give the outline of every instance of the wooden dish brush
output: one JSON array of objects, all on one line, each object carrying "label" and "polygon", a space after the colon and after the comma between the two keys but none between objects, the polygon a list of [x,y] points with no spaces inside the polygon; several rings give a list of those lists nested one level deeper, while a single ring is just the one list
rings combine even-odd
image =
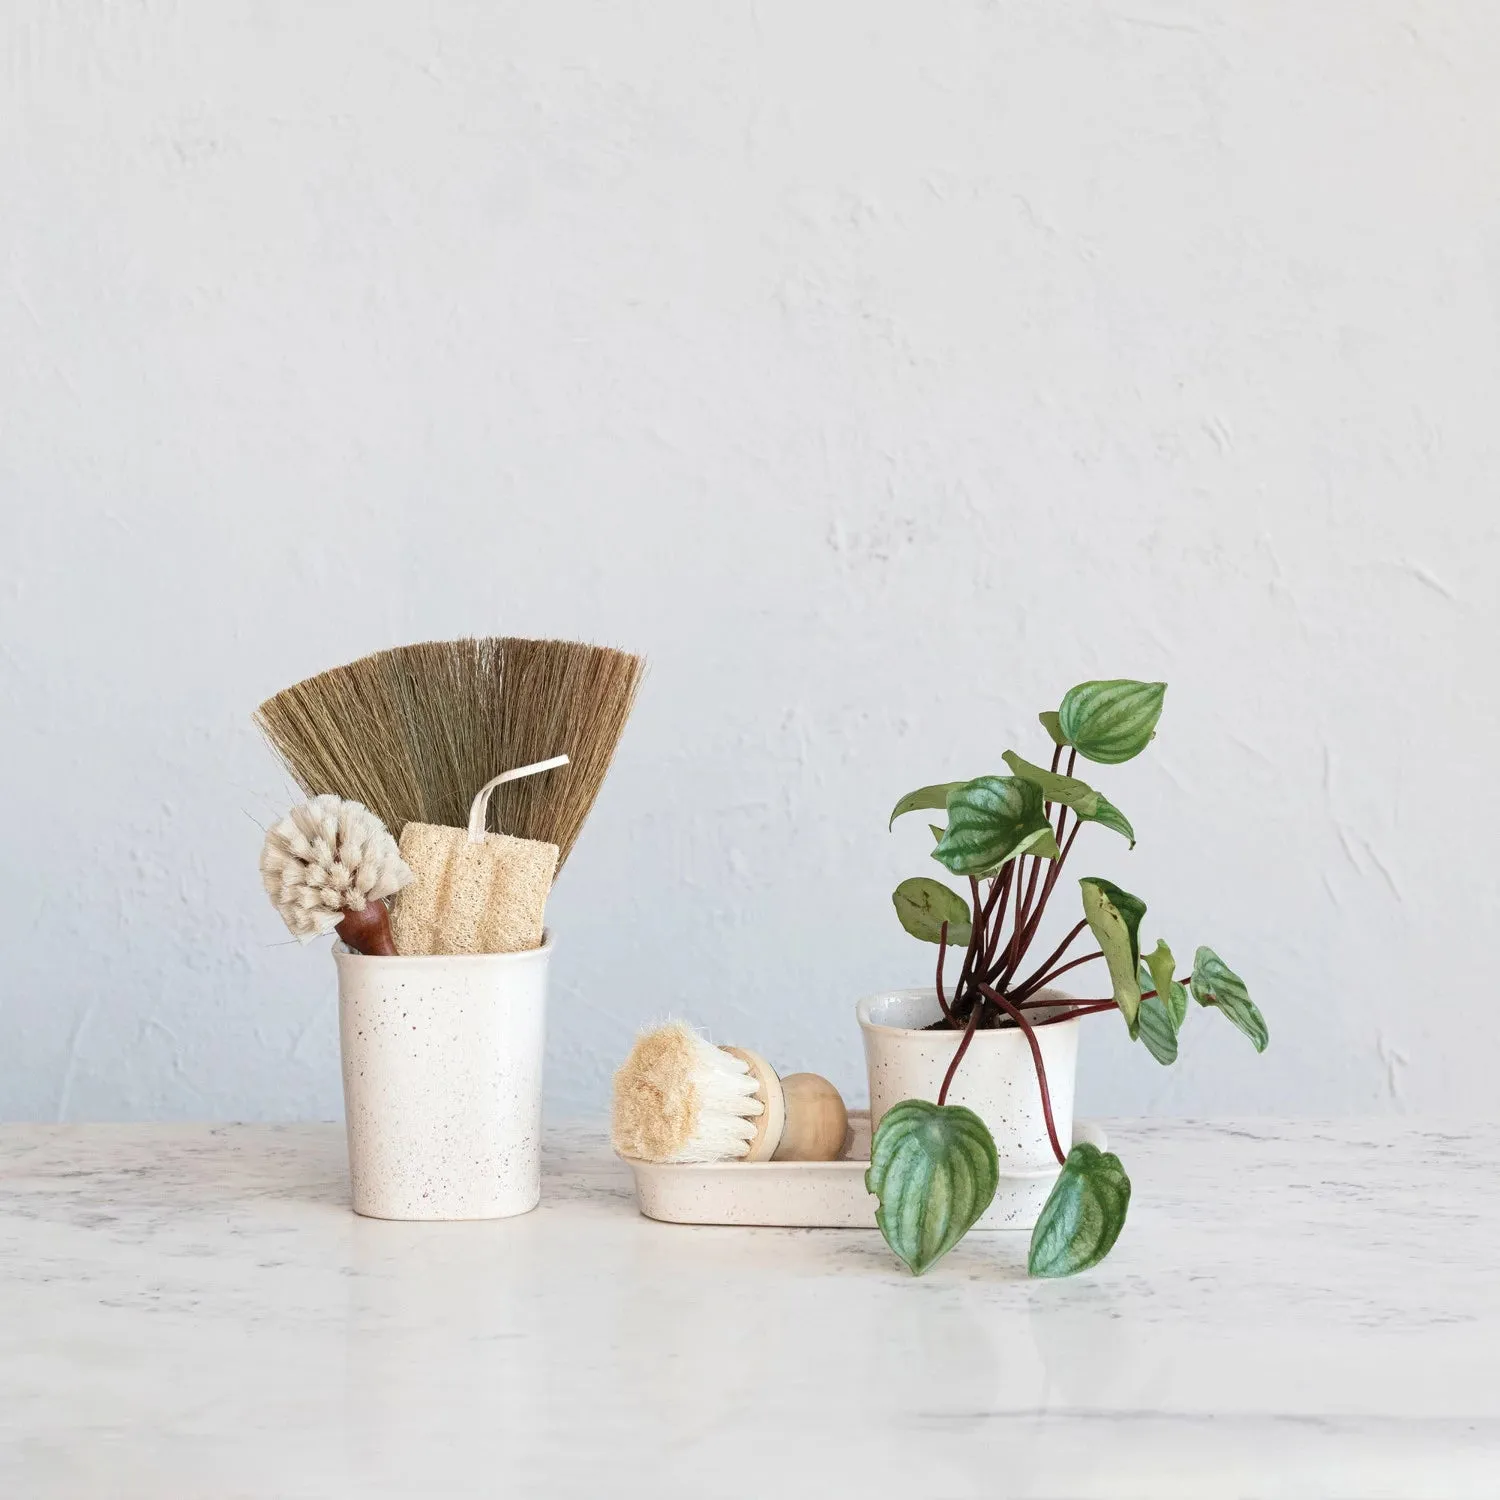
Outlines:
[{"label": "wooden dish brush", "polygon": [[513,781],[499,788],[490,801],[489,826],[513,836],[558,846],[561,869],[593,805],[634,702],[644,668],[641,657],[583,643],[505,637],[432,642],[379,652],[297,683],[262,703],[254,718],[298,784],[311,796],[326,793],[360,801],[394,831],[411,822],[465,828],[473,795],[501,770],[566,754],[567,770]]},{"label": "wooden dish brush", "polygon": [[674,1021],[641,1036],[614,1078],[611,1139],[616,1151],[626,1158],[659,1163],[702,1163],[728,1160],[829,1161],[837,1158],[845,1142],[848,1116],[840,1094],[828,1080],[809,1072],[780,1077],[760,1055],[737,1047],[715,1047],[684,1022]]},{"label": "wooden dish brush", "polygon": [[412,873],[400,857],[397,844],[383,824],[361,804],[325,794],[300,805],[266,833],[260,863],[263,885],[291,933],[304,943],[334,930],[353,952],[386,956],[396,955],[385,898],[394,895],[412,880]]}]

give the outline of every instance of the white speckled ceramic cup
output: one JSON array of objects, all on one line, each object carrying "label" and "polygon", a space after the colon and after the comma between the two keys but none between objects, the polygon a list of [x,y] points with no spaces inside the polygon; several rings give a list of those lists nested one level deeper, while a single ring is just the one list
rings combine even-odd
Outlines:
[{"label": "white speckled ceramic cup", "polygon": [[360,1215],[396,1220],[452,1220],[494,1218],[523,1214],[539,1203],[541,1114],[547,969],[552,943],[548,933],[539,949],[509,954],[370,957],[334,947],[339,979],[341,1054],[353,1208]]},{"label": "white speckled ceramic cup", "polygon": [[[1048,1137],[1033,1059],[1025,1036],[1019,1029],[977,1030],[955,1076],[946,1102],[968,1106],[983,1119],[994,1136],[1001,1174],[1058,1170]],[[942,1014],[933,988],[890,991],[858,1002],[857,1015],[863,1035],[869,1084],[872,1132],[890,1107],[908,1097],[935,1101],[960,1039],[959,1032],[922,1030]],[[1079,1018],[1036,1027],[1056,1126],[1064,1152],[1072,1143]],[[1035,998],[1061,1001],[1066,997],[1047,989]],[[1032,1013],[1038,1020],[1050,1013],[1045,1009]]]}]

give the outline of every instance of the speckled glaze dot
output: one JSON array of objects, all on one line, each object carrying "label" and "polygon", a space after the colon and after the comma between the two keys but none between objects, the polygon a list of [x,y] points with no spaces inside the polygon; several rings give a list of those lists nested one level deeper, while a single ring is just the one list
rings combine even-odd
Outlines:
[{"label": "speckled glaze dot", "polygon": [[552,944],[548,933],[539,949],[511,954],[369,957],[334,948],[339,980],[341,1054],[353,1208],[360,1215],[396,1220],[455,1220],[506,1217],[527,1212],[539,1203],[541,1112],[547,970]]},{"label": "speckled glaze dot", "polygon": [[[976,1031],[955,1077],[946,1102],[968,1106],[984,1120],[994,1137],[1001,1174],[1058,1170],[1049,1140],[1033,1060],[1024,1034],[1016,1028]],[[921,1030],[942,1015],[934,990],[918,988],[888,992],[861,1001],[855,1009],[863,1036],[870,1092],[872,1128],[877,1129],[886,1110],[907,1097],[934,1101],[960,1039],[958,1032]],[[1065,1151],[1072,1141],[1079,1018],[1037,1028],[1056,1126]],[[1046,989],[1036,999],[1062,1001],[1066,996]]]}]

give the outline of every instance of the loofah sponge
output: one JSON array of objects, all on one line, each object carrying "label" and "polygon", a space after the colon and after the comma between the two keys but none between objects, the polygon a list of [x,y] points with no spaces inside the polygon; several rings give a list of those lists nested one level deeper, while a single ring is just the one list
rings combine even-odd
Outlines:
[{"label": "loofah sponge", "polygon": [[304,943],[334,930],[349,913],[362,913],[368,904],[394,894],[411,881],[413,875],[401,857],[396,842],[378,818],[359,803],[324,794],[298,806],[266,834],[259,866],[265,888],[292,934]]},{"label": "loofah sponge", "polygon": [[487,832],[479,843],[469,843],[464,830],[411,822],[401,832],[399,855],[420,877],[393,906],[392,931],[400,954],[500,954],[535,949],[542,943],[545,907],[559,857],[558,845]]},{"label": "loofah sponge", "polygon": [[409,821],[402,829],[399,854],[418,876],[412,889],[396,904],[392,930],[399,953],[407,955],[507,953],[535,949],[542,943],[545,906],[560,855],[558,844],[484,832],[490,798],[497,787],[569,764],[567,755],[562,755],[502,772],[480,788],[471,802],[467,829]]}]

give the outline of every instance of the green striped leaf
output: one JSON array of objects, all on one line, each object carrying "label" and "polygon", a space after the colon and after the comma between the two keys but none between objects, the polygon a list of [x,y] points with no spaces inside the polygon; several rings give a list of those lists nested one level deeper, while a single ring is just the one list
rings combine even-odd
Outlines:
[{"label": "green striped leaf", "polygon": [[1125,1223],[1132,1187],[1117,1156],[1085,1143],[1073,1147],[1033,1231],[1028,1258],[1028,1274],[1039,1277],[1061,1277],[1075,1274],[1098,1264],[1114,1246]]},{"label": "green striped leaf", "polygon": [[1130,849],[1134,847],[1136,842],[1132,826],[1122,813],[1101,794],[1098,794],[1098,804],[1090,820],[1095,822],[1120,834],[1128,840]]},{"label": "green striped leaf", "polygon": [[[1172,979],[1169,991],[1163,996],[1168,1017],[1175,1033],[1180,1033],[1186,1017],[1189,999],[1187,989],[1178,980]],[[1155,989],[1155,982],[1143,962],[1140,968],[1140,982],[1143,993]]]},{"label": "green striped leaf", "polygon": [[1139,1015],[1139,1038],[1159,1063],[1169,1065],[1176,1061],[1178,1054],[1178,1037],[1186,1014],[1188,998],[1186,989],[1171,976],[1175,963],[1166,944],[1159,942],[1155,951],[1139,965],[1138,981],[1143,994]]},{"label": "green striped leaf", "polygon": [[946,808],[949,792],[962,785],[962,781],[942,784],[936,784],[920,788],[903,796],[894,807],[888,823],[888,832],[898,817],[910,811],[922,809]]},{"label": "green striped leaf", "polygon": [[1046,831],[1031,842],[1024,852],[1037,857],[1048,859],[1058,859],[1062,853],[1050,824]]},{"label": "green striped leaf", "polygon": [[1058,712],[1059,728],[1066,741],[1087,758],[1098,763],[1113,764],[1127,761],[1140,753],[1151,740],[1162,710],[1166,684],[1119,679],[1083,683],[1069,690]]},{"label": "green striped leaf", "polygon": [[1200,946],[1196,953],[1190,984],[1193,996],[1200,1005],[1215,1007],[1250,1038],[1258,1053],[1264,1052],[1268,1044],[1268,1030],[1265,1020],[1249,996],[1244,981],[1209,948]]},{"label": "green striped leaf", "polygon": [[[1175,958],[1164,940],[1158,940],[1156,948],[1142,959],[1152,981],[1150,986],[1165,1003],[1172,997],[1176,964]],[[1185,995],[1183,1013],[1185,1014]]]},{"label": "green striped leaf", "polygon": [[1158,995],[1150,994],[1142,999],[1138,1015],[1138,1036],[1151,1055],[1162,1065],[1169,1066],[1177,1061],[1178,1053],[1177,1031],[1166,1006]]},{"label": "green striped leaf", "polygon": [[968,903],[949,887],[929,877],[915,877],[902,882],[893,893],[892,899],[900,922],[907,932],[922,941],[936,943],[942,942],[942,925],[948,922],[947,943],[965,948],[970,941],[972,917]]},{"label": "green striped leaf", "polygon": [[983,776],[951,790],[947,798],[948,827],[931,856],[957,875],[990,875],[1008,860],[1029,852],[1055,858],[1059,851],[1045,812],[1042,792],[1035,784],[1013,777]]},{"label": "green striped leaf", "polygon": [[1133,829],[1124,816],[1098,792],[1082,780],[1047,770],[1026,761],[1013,751],[1006,751],[1002,757],[1015,776],[1039,786],[1045,800],[1068,807],[1082,820],[1095,821],[1121,834],[1128,839],[1133,849],[1135,842]]},{"label": "green striped leaf", "polygon": [[1169,994],[1166,998],[1168,1008],[1175,1030],[1180,1033],[1186,1017],[1188,1002],[1188,993],[1185,987],[1174,979],[1171,985]]},{"label": "green striped leaf", "polygon": [[998,1164],[995,1144],[982,1119],[966,1107],[911,1099],[895,1104],[883,1117],[872,1144],[871,1163],[865,1175],[866,1189],[880,1199],[875,1219],[891,1249],[918,1276],[954,1247],[989,1206],[998,1185]]},{"label": "green striped leaf", "polygon": [[1084,915],[1105,957],[1113,988],[1115,1001],[1126,1020],[1131,1038],[1137,1038],[1141,991],[1139,980],[1139,926],[1146,910],[1145,902],[1103,878],[1087,877],[1080,881]]}]

